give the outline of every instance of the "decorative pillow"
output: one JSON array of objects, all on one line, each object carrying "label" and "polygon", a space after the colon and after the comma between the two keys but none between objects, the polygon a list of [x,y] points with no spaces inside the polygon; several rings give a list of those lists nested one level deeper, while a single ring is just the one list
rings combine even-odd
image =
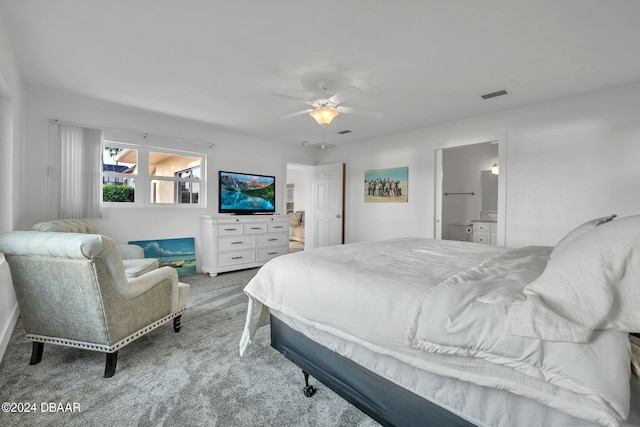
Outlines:
[{"label": "decorative pillow", "polygon": [[301,224],[302,212],[298,211],[297,211],[290,214],[290,225],[293,226],[298,226]]},{"label": "decorative pillow", "polygon": [[582,224],[575,228],[571,231],[564,237],[558,242],[552,251],[549,256],[550,259],[560,250],[568,243],[584,233],[595,228],[600,225],[608,222],[614,219],[618,215],[614,214],[609,216],[596,218],[592,220],[586,222]]},{"label": "decorative pillow", "polygon": [[540,277],[524,288],[525,300],[517,301],[511,305],[505,323],[505,333],[509,334],[554,341],[588,342],[594,330],[607,329],[629,332],[640,332],[640,215],[611,221],[585,232],[568,242],[549,261]]}]

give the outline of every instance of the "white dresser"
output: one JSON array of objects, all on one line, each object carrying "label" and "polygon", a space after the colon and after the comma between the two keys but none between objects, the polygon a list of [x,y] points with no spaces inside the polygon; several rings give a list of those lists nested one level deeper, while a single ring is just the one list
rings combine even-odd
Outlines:
[{"label": "white dresser", "polygon": [[473,221],[473,242],[478,243],[490,245],[497,245],[497,223],[489,221],[485,222],[481,221]]},{"label": "white dresser", "polygon": [[202,239],[201,243],[202,261],[201,271],[215,277],[218,273],[260,266],[272,258],[288,253],[288,217],[283,215],[265,216],[220,216],[202,215]]}]

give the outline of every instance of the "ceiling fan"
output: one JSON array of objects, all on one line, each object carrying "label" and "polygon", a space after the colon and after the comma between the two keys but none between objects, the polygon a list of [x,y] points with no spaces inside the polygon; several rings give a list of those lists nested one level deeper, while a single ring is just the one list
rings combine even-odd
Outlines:
[{"label": "ceiling fan", "polygon": [[327,126],[322,126],[322,138],[321,142],[315,143],[308,141],[303,141],[302,144],[304,146],[308,146],[321,149],[324,150],[328,148],[335,147],[335,145],[334,144],[326,143],[325,140],[325,127]]},{"label": "ceiling fan", "polygon": [[312,107],[307,109],[296,112],[282,118],[286,119],[307,113],[316,120],[319,125],[325,127],[331,123],[333,119],[341,113],[351,114],[375,118],[381,118],[384,114],[377,111],[367,110],[340,105],[351,96],[363,92],[354,86],[349,86],[341,91],[331,96],[327,92],[330,84],[327,80],[323,80],[318,83],[319,88],[326,97],[312,101],[304,102]]}]

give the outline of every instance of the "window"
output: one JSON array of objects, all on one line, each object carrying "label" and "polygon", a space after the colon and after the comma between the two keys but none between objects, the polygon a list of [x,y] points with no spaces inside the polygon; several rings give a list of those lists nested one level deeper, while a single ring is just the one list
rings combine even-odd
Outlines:
[{"label": "window", "polygon": [[121,147],[109,145],[104,145],[102,152],[102,202],[112,202],[133,203],[135,200],[135,183],[138,154],[137,150]]},{"label": "window", "polygon": [[200,171],[202,163],[202,158],[188,155],[153,151],[149,153],[149,176],[153,177],[151,181],[151,203],[197,204],[199,199],[200,177]]},{"label": "window", "polygon": [[[103,148],[103,170],[102,174],[103,196],[103,203],[112,203],[142,205],[156,204],[175,205],[200,205],[202,199],[200,195],[204,188],[202,173],[205,158],[205,154],[180,152],[171,150],[150,149],[146,147],[123,144],[111,141],[106,141]],[[147,174],[141,174],[140,171],[147,171]]]},{"label": "window", "polygon": [[[199,182],[194,180],[181,180],[176,183],[176,198],[179,203],[198,203],[199,195]],[[181,171],[176,172],[176,177],[181,178],[194,178],[198,180],[200,179],[200,166],[199,166],[189,168]]]}]

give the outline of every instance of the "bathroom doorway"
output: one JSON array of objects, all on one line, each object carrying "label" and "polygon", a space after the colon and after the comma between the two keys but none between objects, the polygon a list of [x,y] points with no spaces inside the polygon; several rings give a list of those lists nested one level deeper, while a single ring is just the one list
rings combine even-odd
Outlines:
[{"label": "bathroom doorway", "polygon": [[505,154],[499,140],[445,148],[436,150],[436,204],[434,236],[439,239],[473,241],[473,223],[481,221],[494,222],[497,230],[497,244],[503,246],[505,241],[504,214],[504,177],[505,169],[501,159]]}]

